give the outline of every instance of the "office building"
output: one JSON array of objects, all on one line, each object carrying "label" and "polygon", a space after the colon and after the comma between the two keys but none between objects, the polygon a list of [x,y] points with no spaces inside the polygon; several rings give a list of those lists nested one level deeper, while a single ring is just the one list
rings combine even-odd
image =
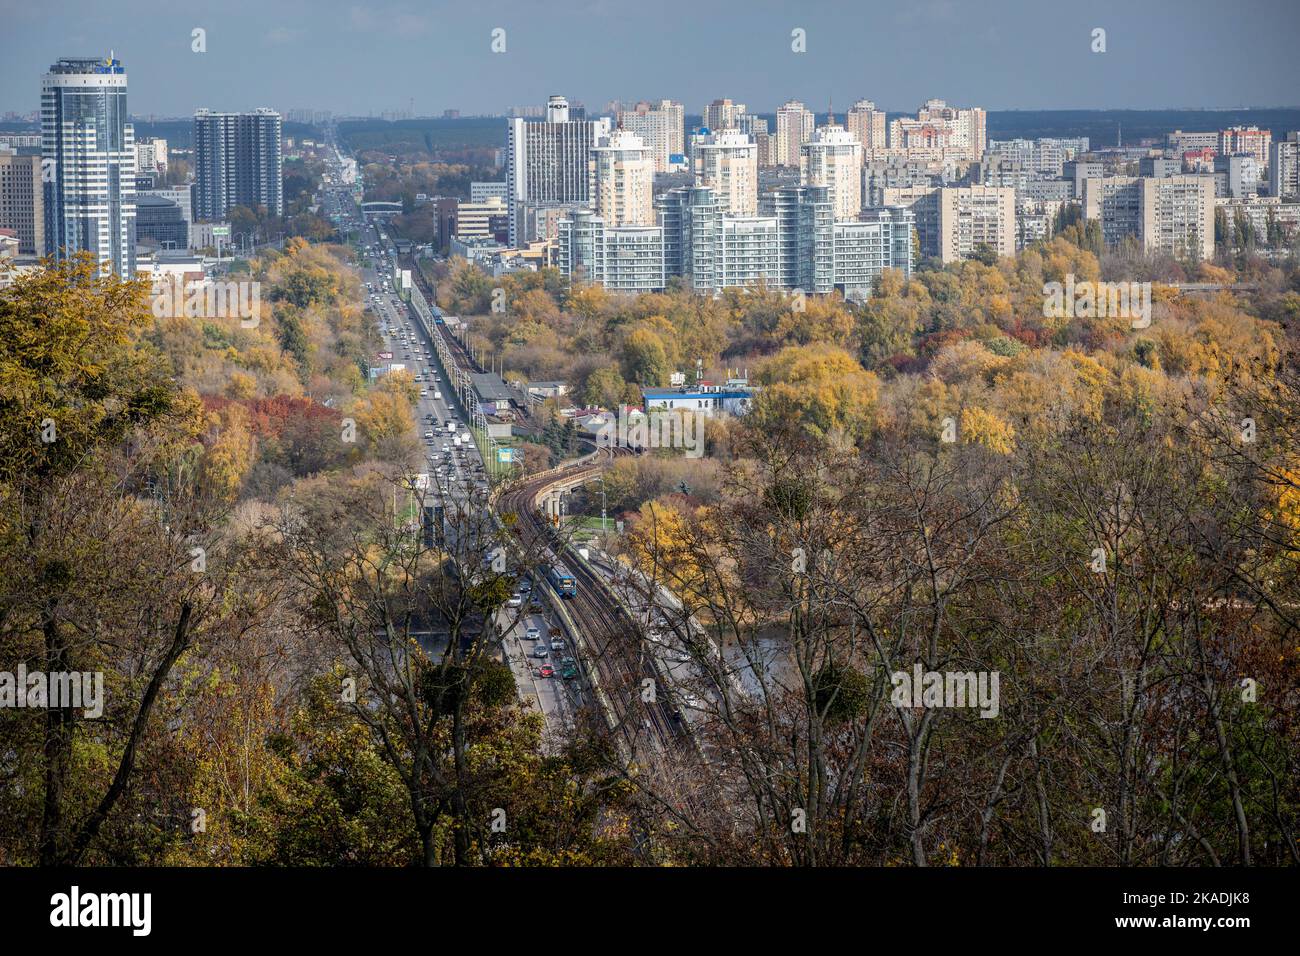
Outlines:
[{"label": "office building", "polygon": [[457,207],[455,217],[454,236],[460,239],[483,238],[494,238],[497,234],[498,226],[508,221],[508,207],[505,201],[498,197],[492,197],[480,202],[460,202]]},{"label": "office building", "polygon": [[270,216],[284,215],[283,190],[282,118],[275,110],[262,108],[247,113],[224,113],[201,109],[194,115],[194,185],[193,214],[196,220],[222,219],[236,205],[248,208],[264,207]]},{"label": "office building", "polygon": [[134,130],[127,120],[127,73],[119,60],[111,55],[106,58],[63,58],[53,65],[42,81],[42,168],[50,173],[42,176],[45,252],[63,258],[82,251],[92,253],[103,273],[114,273],[125,280],[135,278]]},{"label": "office building", "polygon": [[0,148],[0,228],[13,230],[17,243],[18,255],[38,256],[45,254],[45,222],[40,155],[28,154],[20,155],[15,149]]},{"label": "office building", "polygon": [[155,194],[143,193],[136,196],[137,219],[136,228],[138,242],[150,240],[164,250],[185,250],[189,248],[189,225],[179,204]]},{"label": "office building", "polygon": [[470,202],[480,203],[493,198],[499,198],[504,203],[508,202],[508,183],[501,181],[493,181],[483,182],[470,182]]},{"label": "office building", "polygon": [[564,96],[554,95],[549,98],[544,119],[536,120],[517,118],[510,120],[507,149],[507,181],[509,188],[509,246],[514,247],[541,237],[527,233],[524,227],[529,207],[562,206],[568,204],[589,204],[592,192],[591,151],[602,136],[609,136],[609,120],[588,120],[577,116]]}]

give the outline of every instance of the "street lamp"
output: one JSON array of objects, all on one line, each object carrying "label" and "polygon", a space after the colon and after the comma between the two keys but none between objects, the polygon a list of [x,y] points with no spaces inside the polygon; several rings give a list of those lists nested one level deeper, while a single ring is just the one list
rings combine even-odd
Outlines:
[{"label": "street lamp", "polygon": [[600,492],[602,499],[602,511],[601,515],[602,521],[602,534],[607,534],[607,498],[605,486],[605,481],[602,474],[595,479],[600,483],[601,488]]}]

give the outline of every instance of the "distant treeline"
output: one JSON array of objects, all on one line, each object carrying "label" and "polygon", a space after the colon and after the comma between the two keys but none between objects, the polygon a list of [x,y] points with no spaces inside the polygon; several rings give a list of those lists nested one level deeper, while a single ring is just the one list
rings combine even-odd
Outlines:
[{"label": "distant treeline", "polygon": [[[192,146],[193,119],[174,119],[152,122],[132,117],[135,136],[137,140],[146,137],[160,137],[167,140],[169,148],[188,148]],[[283,125],[283,135],[292,139],[323,137],[323,128],[312,125],[285,121]],[[35,129],[35,124],[16,121],[0,121],[0,132],[10,132],[29,131]]]},{"label": "distant treeline", "polygon": [[[1221,110],[1170,109],[1166,110],[1054,110],[988,111],[987,134],[990,139],[1088,136],[1093,147],[1114,147],[1122,131],[1123,143],[1134,144],[1145,138],[1161,138],[1170,130],[1209,131],[1236,125],[1252,125],[1270,129],[1277,138],[1300,128],[1300,108],[1241,109]],[[504,117],[471,117],[452,119],[419,119],[395,121],[376,119],[352,120],[339,123],[340,137],[352,150],[401,147],[422,148],[431,153],[446,149],[505,146],[507,126]],[[136,136],[160,136],[176,147],[189,147],[192,135],[192,122],[185,120],[172,120],[153,123],[134,119]],[[284,135],[297,138],[321,135],[320,127],[285,122]],[[32,124],[0,121],[0,131],[27,130]],[[686,114],[687,127],[698,127],[703,120],[699,114]],[[769,129],[775,130],[775,114],[758,114],[768,119]],[[889,120],[912,114],[889,112]],[[842,110],[835,115],[843,122]],[[826,116],[818,113],[820,123]]]}]

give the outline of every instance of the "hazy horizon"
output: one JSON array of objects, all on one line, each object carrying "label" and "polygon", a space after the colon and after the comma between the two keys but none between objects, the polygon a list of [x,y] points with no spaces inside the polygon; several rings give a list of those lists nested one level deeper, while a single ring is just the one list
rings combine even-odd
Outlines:
[{"label": "hazy horizon", "polygon": [[[0,112],[27,113],[39,107],[40,77],[58,57],[117,54],[130,79],[131,113],[181,118],[202,105],[217,109],[309,109],[361,116],[407,111],[430,117],[452,108],[466,115],[500,115],[516,105],[539,105],[555,91],[598,110],[609,100],[676,99],[692,114],[716,97],[728,97],[766,114],[791,97],[822,113],[832,101],[838,113],[862,97],[891,112],[910,112],[931,96],[996,111],[1282,108],[1297,106],[1300,66],[1295,50],[1300,6],[1291,0],[1250,0],[1229,6],[1202,0],[1149,8],[1118,0],[1103,0],[1089,7],[1016,0],[969,4],[938,0],[909,4],[809,2],[793,9],[767,0],[746,4],[633,3],[622,0],[563,0],[520,10],[501,0],[467,4],[285,0],[232,0],[216,12],[193,0],[158,5],[131,0],[111,4],[75,0],[43,6],[0,0],[7,31],[0,41]],[[1105,29],[1106,53],[1092,53],[1092,30]],[[804,30],[807,53],[791,52],[792,30]],[[205,30],[206,52],[192,52],[192,30]],[[505,53],[491,51],[496,28],[504,29]],[[1227,61],[1224,52],[1246,50],[1250,56]]]}]

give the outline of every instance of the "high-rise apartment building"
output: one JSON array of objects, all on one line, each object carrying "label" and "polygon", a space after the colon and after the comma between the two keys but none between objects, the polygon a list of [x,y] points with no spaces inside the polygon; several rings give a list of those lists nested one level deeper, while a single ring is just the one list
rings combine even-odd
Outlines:
[{"label": "high-rise apartment building", "polygon": [[61,258],[83,250],[92,254],[100,264],[100,271],[131,279],[135,277],[134,131],[127,119],[127,73],[119,60],[111,55],[106,58],[61,58],[42,79],[42,175],[45,252]]},{"label": "high-rise apartment building", "polygon": [[777,165],[796,167],[800,166],[800,146],[811,138],[815,124],[815,115],[800,102],[792,100],[779,107],[776,114],[775,149],[775,161]]},{"label": "high-rise apartment building", "polygon": [[710,130],[718,130],[740,128],[740,118],[746,114],[746,105],[734,103],[729,99],[716,99],[704,108],[702,120],[704,127]]},{"label": "high-rise apartment building", "polygon": [[1271,130],[1250,126],[1234,126],[1219,132],[1218,155],[1225,156],[1242,154],[1254,156],[1261,170],[1266,168],[1269,160],[1269,153],[1272,137]]},{"label": "high-rise apartment building", "polygon": [[147,137],[135,142],[136,173],[159,172],[166,173],[169,164],[167,139],[153,137]]},{"label": "high-rise apartment building", "polygon": [[884,201],[890,205],[906,205],[912,210],[922,256],[939,258],[946,263],[971,258],[985,246],[1001,257],[1015,255],[1017,231],[1015,211],[1015,189],[1008,187],[974,185],[961,187],[929,187],[921,186],[884,190]]},{"label": "high-rise apartment building", "polygon": [[1269,173],[1269,194],[1274,197],[1293,200],[1300,199],[1300,132],[1293,131],[1288,133],[1284,139],[1273,142],[1270,146],[1268,167]]},{"label": "high-rise apartment building", "polygon": [[638,102],[633,110],[621,111],[617,114],[619,127],[635,134],[641,138],[652,159],[655,172],[667,172],[670,168],[670,156],[684,154],[684,109],[682,104],[666,99],[656,104]]},{"label": "high-rise apartment building", "polygon": [[658,226],[612,227],[590,209],[578,209],[559,223],[556,263],[562,274],[574,281],[598,284],[612,291],[635,294],[662,290],[666,284],[664,249],[664,230]]},{"label": "high-rise apartment building", "polygon": [[887,145],[887,129],[886,114],[884,110],[878,110],[872,101],[864,99],[854,103],[846,115],[845,128],[863,147],[864,151],[883,150]]},{"label": "high-rise apartment building", "polygon": [[757,147],[746,134],[734,129],[724,129],[718,132],[696,137],[693,143],[696,183],[713,189],[713,197],[724,213],[741,216],[751,216],[756,213],[758,204],[758,170]]},{"label": "high-rise apartment building", "polygon": [[654,225],[653,196],[654,162],[640,135],[620,128],[601,140],[592,150],[595,189],[592,204],[596,213],[607,227],[639,225]]},{"label": "high-rise apartment building", "polygon": [[982,108],[954,108],[941,99],[930,99],[919,109],[916,118],[899,118],[890,123],[889,146],[891,152],[901,152],[905,154],[929,154],[936,158],[954,158],[975,162],[982,158],[986,145],[986,114]]},{"label": "high-rise apartment building", "polygon": [[1117,176],[1084,180],[1082,205],[1085,218],[1101,222],[1104,242],[1108,245],[1117,245],[1130,238],[1136,239],[1145,252],[1162,252],[1182,258],[1207,260],[1214,256],[1214,233],[1215,190],[1213,176],[1178,176],[1161,178]]},{"label": "high-rise apartment building", "polygon": [[945,263],[970,258],[983,246],[988,247],[1000,257],[1014,256],[1016,245],[1015,190],[1008,188],[972,186],[968,187],[944,187],[937,190],[938,210],[938,243],[935,252]]},{"label": "high-rise apartment building", "polygon": [[45,255],[44,201],[41,171],[41,155],[18,154],[16,150],[0,148],[0,227],[15,230],[18,240],[18,254],[23,255]]},{"label": "high-rise apartment building", "polygon": [[734,216],[726,212],[709,186],[670,189],[656,198],[659,225],[652,227],[609,227],[589,210],[578,210],[560,223],[558,267],[570,280],[596,282],[612,290],[624,292],[656,291],[676,276],[685,279],[687,287],[703,294],[761,285],[801,290],[810,294],[827,294],[837,287],[853,297],[865,296],[884,269],[898,269],[910,276],[913,266],[913,219],[910,211],[902,208],[869,210],[861,221],[837,223],[832,220],[832,203],[826,186],[783,186],[764,194],[761,215]]},{"label": "high-rise apartment building", "polygon": [[856,219],[862,207],[862,164],[863,146],[854,136],[842,127],[834,124],[817,128],[809,141],[800,147],[801,184],[809,186],[825,186],[829,191],[835,221]]},{"label": "high-rise apartment building", "polygon": [[833,260],[832,237],[834,206],[830,190],[825,185],[781,187],[764,193],[761,207],[762,215],[774,218],[777,228],[777,265],[778,283],[784,287],[812,293],[828,293],[833,285]]},{"label": "high-rise apartment building", "polygon": [[1049,138],[990,141],[987,145],[987,157],[998,157],[1016,162],[1026,171],[1042,176],[1059,177],[1063,175],[1064,164],[1088,152],[1090,143],[1088,137],[1075,138]]},{"label": "high-rise apartment building", "polygon": [[270,109],[263,108],[245,113],[224,113],[201,109],[194,116],[194,160],[195,182],[192,213],[197,220],[212,220],[224,218],[232,207],[265,207],[269,215],[278,216],[284,215],[283,187],[282,120],[280,114]]},{"label": "high-rise apartment building", "polygon": [[525,222],[528,218],[526,206],[541,207],[590,203],[592,191],[591,150],[602,136],[608,136],[610,130],[608,120],[592,120],[572,118],[568,101],[563,96],[553,95],[549,99],[544,120],[510,119],[507,149],[507,182],[509,186],[509,240],[512,248],[534,238],[525,234]]}]

